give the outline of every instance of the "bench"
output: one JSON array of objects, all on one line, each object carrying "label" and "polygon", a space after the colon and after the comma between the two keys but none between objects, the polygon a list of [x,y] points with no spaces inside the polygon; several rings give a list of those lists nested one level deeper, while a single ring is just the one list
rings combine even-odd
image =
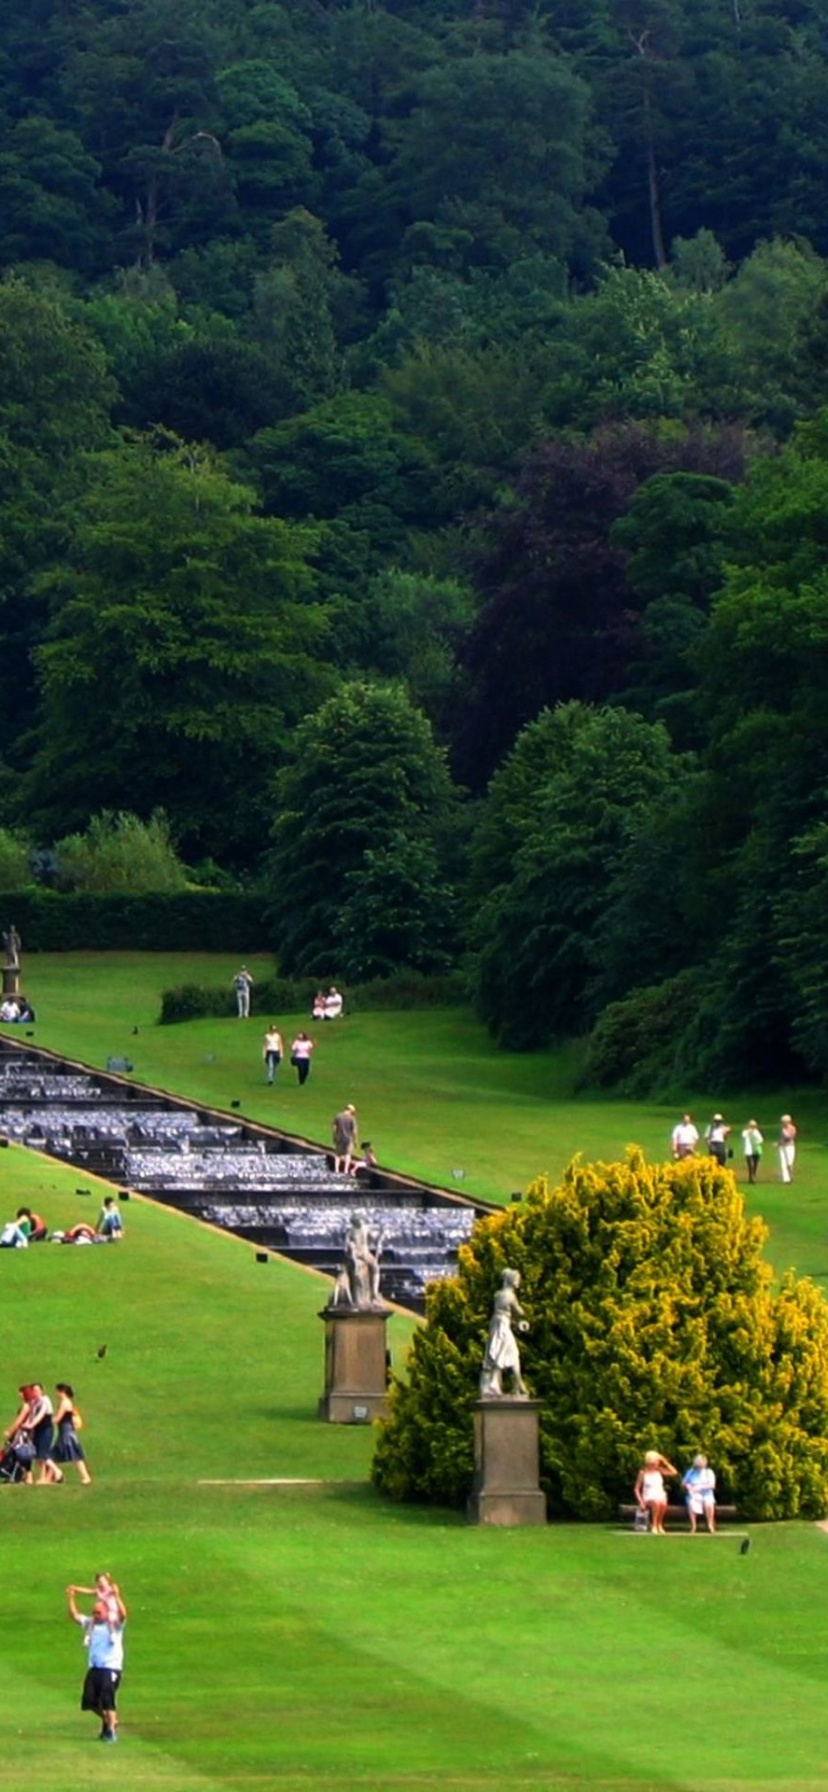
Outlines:
[{"label": "bench", "polygon": [[[667,1507],[665,1517],[666,1521],[688,1522],[686,1504],[669,1503]],[[716,1522],[734,1522],[738,1516],[736,1506],[716,1503]],[[640,1509],[636,1503],[619,1505],[619,1515],[621,1519],[633,1523]],[[705,1528],[703,1517],[697,1521],[700,1528]]]}]

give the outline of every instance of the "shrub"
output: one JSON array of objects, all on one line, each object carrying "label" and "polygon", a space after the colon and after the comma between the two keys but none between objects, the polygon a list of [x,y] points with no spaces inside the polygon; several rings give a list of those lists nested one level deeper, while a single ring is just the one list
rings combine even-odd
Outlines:
[{"label": "shrub", "polygon": [[590,1037],[580,1082],[585,1087],[612,1088],[620,1093],[638,1098],[669,1093],[680,1078],[682,1045],[690,1017],[696,1015],[701,981],[697,970],[688,970],[659,984],[634,990],[625,998],[608,1005],[596,1023]]},{"label": "shrub", "polygon": [[375,1483],[392,1497],[461,1505],[471,1488],[472,1415],[494,1290],[505,1265],[521,1271],[520,1298],[531,1327],[521,1348],[524,1374],[540,1405],[541,1478],[553,1514],[606,1519],[630,1492],[643,1450],[653,1446],[683,1466],[702,1448],[715,1464],[721,1491],[747,1519],[822,1517],[828,1505],[828,1308],[814,1284],[788,1275],[776,1292],[762,1250],[768,1232],[760,1220],[748,1219],[733,1176],[710,1160],[649,1165],[634,1147],[624,1163],[590,1166],[575,1160],[557,1190],[538,1180],[521,1203],[477,1224],[469,1245],[461,1249],[458,1276],[429,1290],[426,1323],[413,1340],[407,1384],[397,1380],[372,1467]]},{"label": "shrub", "polygon": [[7,918],[14,921],[22,937],[24,954],[39,951],[62,952],[85,950],[190,951],[220,951],[237,956],[267,950],[271,935],[263,919],[261,899],[252,895],[190,890],[175,894],[61,894],[50,889],[19,889],[4,898]]},{"label": "shrub", "polygon": [[[468,997],[461,974],[430,977],[413,972],[402,971],[395,976],[351,987],[336,981],[344,997],[346,1012],[378,1010],[410,1010],[462,1005]],[[185,985],[163,991],[160,1024],[172,1024],[197,1018],[235,1014],[235,999],[229,987]],[[257,1013],[310,1013],[317,988],[327,988],[333,980],[330,975],[313,980],[276,977],[255,983],[253,995]]]},{"label": "shrub", "polygon": [[0,828],[0,892],[18,891],[28,885],[34,886],[34,878],[31,861],[31,844],[26,838],[9,829]]},{"label": "shrub", "polygon": [[[225,986],[181,985],[163,992],[159,1024],[173,1024],[201,1018],[236,1016],[236,1001],[231,978]],[[309,1012],[315,990],[307,983],[278,978],[257,981],[253,987],[253,1002],[257,1013]]]},{"label": "shrub", "polygon": [[158,810],[144,823],[133,813],[105,811],[90,821],[85,833],[75,833],[59,841],[55,848],[57,885],[60,889],[88,893],[109,893],[118,891],[134,895],[149,892],[176,892],[187,888],[187,876],[173,846],[166,817]]}]

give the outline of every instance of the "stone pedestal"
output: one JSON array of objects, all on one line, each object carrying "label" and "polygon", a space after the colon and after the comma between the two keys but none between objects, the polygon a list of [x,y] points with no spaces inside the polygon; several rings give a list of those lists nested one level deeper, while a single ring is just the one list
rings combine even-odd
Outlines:
[{"label": "stone pedestal", "polygon": [[2,965],[2,991],[3,997],[18,997],[20,993],[20,971],[18,966]]},{"label": "stone pedestal", "polygon": [[325,1390],[319,1402],[319,1417],[331,1423],[369,1423],[387,1411],[386,1329],[389,1312],[383,1308],[359,1308],[340,1306],[323,1309],[319,1316],[325,1324]]},{"label": "stone pedestal", "polygon": [[546,1499],[539,1487],[538,1401],[496,1397],[478,1400],[474,1405],[475,1476],[468,1504],[468,1515],[474,1523],[507,1526],[546,1523]]}]

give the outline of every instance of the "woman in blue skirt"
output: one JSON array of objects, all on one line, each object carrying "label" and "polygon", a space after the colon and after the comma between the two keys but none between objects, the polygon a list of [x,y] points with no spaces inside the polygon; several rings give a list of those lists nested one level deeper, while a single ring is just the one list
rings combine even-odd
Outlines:
[{"label": "woman in blue skirt", "polygon": [[63,1465],[72,1463],[76,1466],[82,1485],[90,1485],[91,1478],[78,1435],[83,1423],[81,1416],[75,1404],[73,1387],[69,1384],[61,1383],[56,1385],[57,1401],[54,1412],[55,1439],[48,1465],[50,1482],[59,1483],[64,1480]]}]

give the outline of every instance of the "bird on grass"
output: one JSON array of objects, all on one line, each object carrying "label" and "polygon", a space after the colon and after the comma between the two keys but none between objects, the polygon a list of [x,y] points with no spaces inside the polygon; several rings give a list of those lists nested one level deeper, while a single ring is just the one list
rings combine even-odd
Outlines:
[{"label": "bird on grass", "polygon": [[107,1353],[107,1345],[105,1344],[97,1349],[96,1356],[98,1360],[103,1360]]},{"label": "bird on grass", "polygon": [[740,1555],[745,1556],[748,1554],[751,1546],[751,1538],[745,1538],[740,1545]]}]

